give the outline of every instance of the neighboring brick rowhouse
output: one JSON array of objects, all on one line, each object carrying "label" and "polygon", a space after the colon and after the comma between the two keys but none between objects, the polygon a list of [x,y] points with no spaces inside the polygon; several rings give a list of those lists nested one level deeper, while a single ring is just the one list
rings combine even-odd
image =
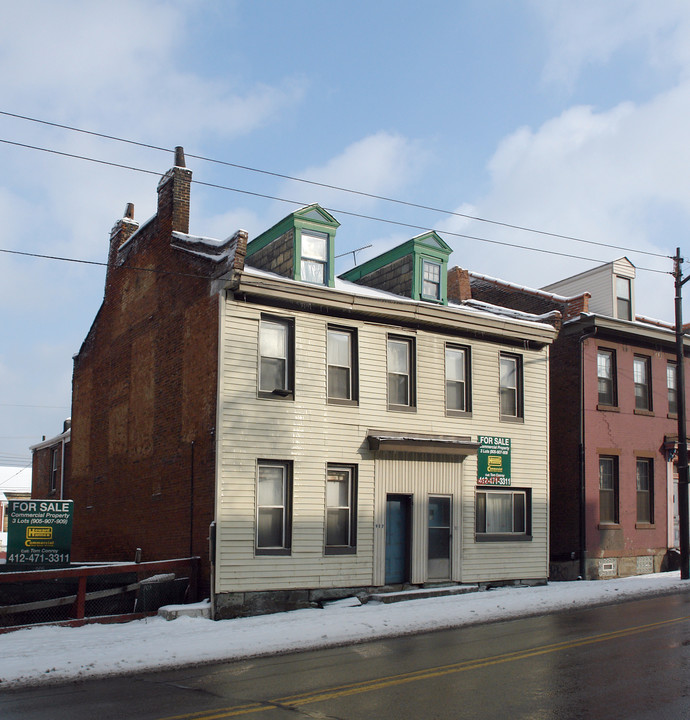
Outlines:
[{"label": "neighboring brick rowhouse", "polygon": [[[214,509],[215,485],[215,439],[219,296],[212,291],[214,278],[235,269],[229,262],[218,262],[174,245],[173,232],[188,233],[191,172],[184,167],[184,154],[178,149],[175,166],[159,182],[157,214],[137,230],[131,205],[111,233],[105,299],[73,364],[72,471],[69,496],[75,500],[73,555],[75,560],[132,560],[138,547],[146,560],[199,555],[202,559],[202,582],[209,584],[208,535]],[[237,243],[235,260],[246,254],[246,233],[239,233],[232,241]]]}]

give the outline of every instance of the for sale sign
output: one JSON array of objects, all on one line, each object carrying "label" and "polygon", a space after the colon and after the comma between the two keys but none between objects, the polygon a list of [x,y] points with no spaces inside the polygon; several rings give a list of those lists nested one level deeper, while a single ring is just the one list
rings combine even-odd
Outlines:
[{"label": "for sale sign", "polygon": [[479,445],[477,464],[477,485],[483,485],[511,486],[511,439],[506,437],[486,436],[478,436]]},{"label": "for sale sign", "polygon": [[73,512],[73,500],[38,500],[9,500],[7,510],[8,524],[7,565],[42,567],[63,567],[70,565],[70,558]]}]

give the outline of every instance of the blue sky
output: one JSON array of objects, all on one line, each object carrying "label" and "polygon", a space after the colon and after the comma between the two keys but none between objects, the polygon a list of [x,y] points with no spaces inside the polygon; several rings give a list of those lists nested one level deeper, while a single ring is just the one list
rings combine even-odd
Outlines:
[{"label": "blue sky", "polygon": [[[637,267],[637,313],[669,321],[674,318],[670,255],[685,244],[689,216],[690,4],[681,0],[651,3],[646,0],[433,0],[424,4],[403,0],[227,0],[223,1],[83,0],[4,2],[0,36],[0,110],[167,148],[182,145],[188,153],[474,216],[626,248],[622,250],[578,243],[345,193],[187,158],[196,180],[305,203],[320,202],[339,218],[338,253],[372,244],[357,256],[360,262],[420,232],[413,228],[356,218],[345,213],[358,213],[440,231],[454,249],[451,263],[536,288],[626,254]],[[139,222],[154,214],[157,179],[154,175],[105,166],[8,144],[23,143],[163,173],[172,165],[172,154],[81,134],[0,114],[0,249],[105,262],[110,228],[132,201]],[[72,362],[103,299],[103,267],[0,253],[0,464],[21,464],[31,445],[59,432],[69,412]],[[191,233],[223,238],[244,227],[253,237],[296,208],[293,204],[195,185],[192,190]],[[458,234],[562,252],[588,259],[567,258],[461,238]],[[352,255],[341,259],[340,273],[350,266]]]}]

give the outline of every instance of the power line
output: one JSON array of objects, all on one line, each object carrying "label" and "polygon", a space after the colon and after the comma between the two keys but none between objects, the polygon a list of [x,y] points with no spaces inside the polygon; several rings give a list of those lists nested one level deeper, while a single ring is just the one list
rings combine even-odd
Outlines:
[{"label": "power line", "polygon": [[[612,249],[666,259],[668,256],[657,253],[604,243],[504,222],[398,199],[336,185],[319,182],[222,160],[194,154],[186,153],[187,157],[224,166],[319,187],[423,210],[499,226],[510,229]],[[0,114],[32,122],[145,148],[168,153],[173,152],[171,149],[115,136],[8,112],[0,110]],[[268,196],[258,195],[270,199],[283,200]],[[242,191],[231,189],[236,192]]]},{"label": "power line", "polygon": [[[600,263],[600,259],[583,256],[542,248],[533,247],[466,234],[443,230],[438,232],[444,235],[518,249],[536,252],[567,258]],[[1,139],[1,143],[61,156],[152,175],[160,177],[161,172],[136,167],[42,147]],[[308,203],[208,182],[193,179],[191,182],[197,185],[281,202],[298,206],[304,206]],[[330,207],[325,209],[336,215],[344,215],[421,231],[429,231],[433,229],[427,226],[419,225]],[[107,265],[106,263],[17,251],[0,248],[0,252],[4,253],[102,266]],[[579,241],[602,246],[611,249],[621,249],[629,252],[643,254],[668,259],[669,256],[583,240]],[[638,270],[664,274],[672,274],[666,271],[638,266]],[[130,268],[138,270],[148,270],[154,272],[163,272],[148,268]]]}]

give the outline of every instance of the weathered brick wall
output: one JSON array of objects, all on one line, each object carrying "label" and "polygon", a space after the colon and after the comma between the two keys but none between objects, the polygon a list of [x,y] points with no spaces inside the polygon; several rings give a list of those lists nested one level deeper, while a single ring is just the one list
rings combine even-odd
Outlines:
[{"label": "weathered brick wall", "polygon": [[294,230],[291,229],[277,238],[260,250],[247,257],[247,264],[253,267],[276,273],[281,276],[289,278],[294,278]]},{"label": "weathered brick wall", "polygon": [[74,363],[72,433],[73,453],[69,495],[75,502],[73,553],[74,560],[133,560],[136,549],[141,547],[143,560],[165,559],[196,554],[202,557],[202,580],[209,583],[208,530],[213,517],[218,311],[218,296],[210,294],[210,280],[215,268],[210,261],[170,248],[172,230],[188,232],[190,171],[177,167],[160,183],[158,214],[128,242],[109,269],[104,302]]},{"label": "weathered brick wall", "polygon": [[412,297],[413,285],[413,259],[412,255],[408,255],[362,277],[356,281],[358,284],[394,293],[406,297]]}]

